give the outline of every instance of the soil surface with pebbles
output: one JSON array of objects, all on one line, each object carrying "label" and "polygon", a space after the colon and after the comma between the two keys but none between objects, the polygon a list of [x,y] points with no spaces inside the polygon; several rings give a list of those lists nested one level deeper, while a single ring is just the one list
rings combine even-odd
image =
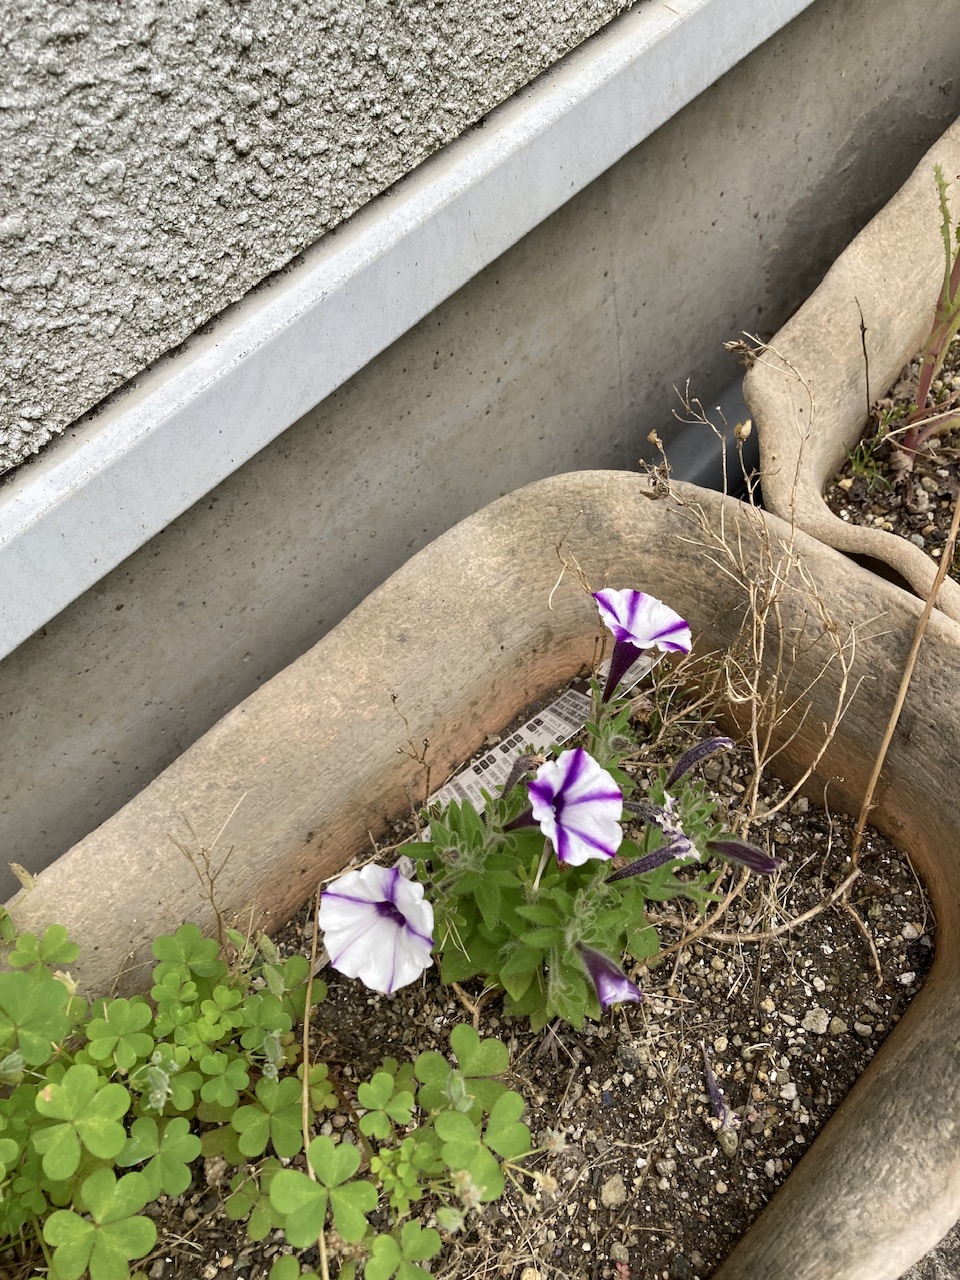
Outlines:
[{"label": "soil surface with pebbles", "polygon": [[[753,876],[713,929],[680,944],[702,921],[669,903],[658,914],[664,949],[655,965],[635,971],[646,1000],[609,1013],[579,1033],[562,1024],[534,1036],[522,1021],[502,1016],[497,999],[479,1001],[478,1030],[504,1039],[512,1051],[508,1081],[527,1101],[526,1119],[542,1152],[527,1161],[546,1177],[470,1215],[466,1231],[450,1238],[430,1269],[438,1278],[509,1277],[513,1280],[706,1280],[782,1183],[871,1058],[922,982],[933,955],[934,920],[908,860],[877,835],[869,835],[848,904],[829,901],[849,873],[850,822],[800,800],[753,827],[752,838],[775,849],[786,865],[773,882]],[[348,1095],[390,1055],[404,1062],[426,1048],[447,1052],[451,1027],[471,1017],[460,997],[437,982],[435,969],[391,999],[376,996],[327,969],[328,997],[313,1013],[313,1052],[335,1071]],[[224,1216],[221,1169],[198,1162],[195,1188],[158,1206],[162,1242],[143,1268],[151,1280],[213,1280],[228,1277],[265,1280],[274,1257],[291,1251],[278,1232],[255,1244]],[[744,763],[732,753],[707,763],[719,793],[743,791]],[[704,1050],[739,1126],[719,1133],[707,1089]],[[948,1243],[909,1272],[911,1280],[955,1278]],[[313,913],[308,907],[280,938],[282,949],[309,949]],[[321,1130],[356,1141],[344,1115],[325,1119]],[[316,1249],[299,1255],[305,1270],[318,1264]],[[761,801],[769,807],[779,794],[774,782]],[[740,873],[730,870],[720,888],[735,884]],[[880,966],[879,976],[865,934],[873,941]],[[429,1223],[431,1207],[424,1201],[420,1218]],[[475,1003],[478,986],[463,993]]]},{"label": "soil surface with pebbles", "polygon": [[[878,528],[903,537],[938,561],[948,535],[954,504],[960,491],[960,425],[925,441],[905,467],[906,454],[897,447],[899,419],[908,411],[916,391],[920,360],[914,360],[901,374],[894,388],[876,405],[860,445],[828,487],[824,496],[832,512],[849,523]],[[940,378],[934,382],[934,395],[937,401],[960,396],[960,342],[956,338],[950,347]],[[956,557],[950,575],[960,581],[960,567]],[[885,428],[879,426],[883,414],[889,419]]]}]

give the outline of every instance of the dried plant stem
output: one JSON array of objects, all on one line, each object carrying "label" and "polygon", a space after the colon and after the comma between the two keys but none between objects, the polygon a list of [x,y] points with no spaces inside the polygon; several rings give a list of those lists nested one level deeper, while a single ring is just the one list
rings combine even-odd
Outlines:
[{"label": "dried plant stem", "polygon": [[731,933],[709,931],[704,935],[708,940],[728,944],[751,944],[774,940],[814,918],[832,906],[845,895],[861,873],[856,867],[841,884],[827,897],[804,913],[783,922],[779,925],[761,932]]},{"label": "dried plant stem", "polygon": [[[301,1117],[304,1151],[306,1152],[310,1144],[309,1107],[310,1069],[309,1034],[314,977],[317,967],[318,939],[318,918],[321,889],[318,885],[315,897],[313,916],[313,929],[311,945],[311,959],[307,982],[305,1005],[303,1018],[302,1047],[303,1075],[301,1101]],[[319,1260],[322,1280],[329,1280],[329,1273],[326,1248],[325,1233],[322,1229],[318,1237]],[[308,1157],[305,1162],[307,1174],[312,1181],[316,1182],[316,1174]]]},{"label": "dried plant stem", "polygon": [[864,833],[879,777],[909,689],[920,647],[940,589],[953,558],[960,524],[960,499],[956,499],[951,525],[934,582],[917,625],[912,645],[909,651],[897,696],[866,790],[851,845],[851,857],[854,867],[858,863]]},{"label": "dried plant stem", "polygon": [[657,958],[661,958],[688,946],[709,931],[712,927],[725,913],[734,900],[742,893],[749,879],[749,871],[744,871],[712,914],[704,920],[701,924],[677,941],[661,949]]},{"label": "dried plant stem", "polygon": [[881,963],[875,942],[861,917],[845,896],[840,905],[851,916],[865,940],[870,951],[877,977],[876,988],[878,990],[883,986],[883,975]]}]

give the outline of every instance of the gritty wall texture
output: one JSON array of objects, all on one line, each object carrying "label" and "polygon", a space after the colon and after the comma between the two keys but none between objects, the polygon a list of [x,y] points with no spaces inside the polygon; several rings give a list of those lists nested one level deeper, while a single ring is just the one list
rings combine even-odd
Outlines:
[{"label": "gritty wall texture", "polygon": [[22,461],[97,402],[447,143],[630,5],[627,0],[290,0],[17,0],[0,6],[0,331],[6,330],[0,362],[0,474]]}]

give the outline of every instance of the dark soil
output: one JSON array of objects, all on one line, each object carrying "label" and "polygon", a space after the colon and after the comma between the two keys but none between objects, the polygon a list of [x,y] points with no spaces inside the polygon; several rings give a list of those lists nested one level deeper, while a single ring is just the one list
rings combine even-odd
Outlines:
[{"label": "dark soil", "polygon": [[[528,1101],[527,1122],[543,1152],[528,1163],[549,1177],[541,1187],[509,1188],[503,1200],[471,1215],[467,1231],[449,1239],[431,1269],[438,1278],[505,1277],[516,1279],[706,1280],[781,1184],[867,1064],[922,982],[932,960],[934,921],[908,860],[875,834],[868,838],[848,905],[828,901],[849,872],[849,822],[800,800],[754,826],[752,838],[775,848],[787,864],[773,883],[754,876],[714,929],[691,938],[700,921],[669,908],[659,915],[664,949],[655,967],[638,970],[646,1001],[611,1012],[579,1033],[563,1025],[533,1036],[522,1021],[503,1017],[496,1000],[479,1002],[479,1031],[504,1038],[511,1049],[510,1083]],[[403,1061],[430,1047],[446,1053],[450,1029],[472,1015],[455,993],[439,985],[433,968],[419,982],[386,999],[328,970],[329,995],[313,1017],[313,1052],[335,1070],[348,1095],[390,1054]],[[205,1280],[233,1276],[264,1280],[275,1255],[290,1251],[279,1233],[253,1244],[225,1217],[223,1169],[199,1161],[194,1188],[157,1206],[162,1244],[143,1267],[150,1280]],[[742,1120],[735,1137],[717,1133],[708,1098],[701,1045],[708,1050],[721,1089]],[[708,775],[719,793],[734,798],[744,789],[745,763],[733,754],[707,762]],[[282,948],[310,948],[312,905],[282,935]],[[933,1254],[910,1273],[912,1280],[945,1280],[960,1270],[943,1271]],[[319,1130],[355,1141],[344,1115],[322,1121]],[[762,799],[766,808],[775,802],[780,784],[773,783]],[[300,1255],[305,1268],[318,1264],[315,1249]]]},{"label": "dark soil", "polygon": [[[920,359],[916,359],[903,371],[893,389],[875,406],[862,441],[824,495],[830,510],[847,522],[877,528],[900,535],[922,549],[934,560],[940,559],[952,517],[953,506],[960,489],[960,428],[930,437],[910,459],[896,444],[902,435],[897,426],[910,407],[917,385]],[[960,342],[953,340],[938,383],[934,382],[934,396],[938,401],[960,390]],[[960,581],[960,566],[955,562],[950,571],[954,578]]]}]

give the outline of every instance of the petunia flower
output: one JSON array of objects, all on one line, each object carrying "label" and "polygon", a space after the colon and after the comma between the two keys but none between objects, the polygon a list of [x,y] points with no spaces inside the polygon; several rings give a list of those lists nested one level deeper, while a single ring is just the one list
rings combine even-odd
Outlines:
[{"label": "petunia flower", "polygon": [[322,892],[318,919],[332,967],[349,977],[358,978],[370,989],[389,995],[412,982],[431,964],[433,909],[430,903],[424,900],[424,886],[404,877],[398,867],[386,868],[371,864],[358,871],[347,872]]},{"label": "petunia flower", "polygon": [[638,986],[625,975],[619,965],[608,956],[579,942],[577,948],[586,969],[594,985],[601,1006],[604,1010],[616,1003],[641,1001],[644,997]]},{"label": "petunia flower", "polygon": [[579,866],[591,859],[614,857],[623,838],[619,822],[623,807],[622,793],[611,775],[582,747],[562,752],[555,762],[549,760],[539,768],[535,779],[528,783],[533,818],[553,845],[561,864]]},{"label": "petunia flower", "polygon": [[686,621],[658,599],[639,591],[605,589],[594,594],[602,621],[613,633],[615,641],[608,678],[602,701],[608,701],[623,675],[643,650],[655,647],[665,651],[689,653],[692,646],[691,631]]}]

